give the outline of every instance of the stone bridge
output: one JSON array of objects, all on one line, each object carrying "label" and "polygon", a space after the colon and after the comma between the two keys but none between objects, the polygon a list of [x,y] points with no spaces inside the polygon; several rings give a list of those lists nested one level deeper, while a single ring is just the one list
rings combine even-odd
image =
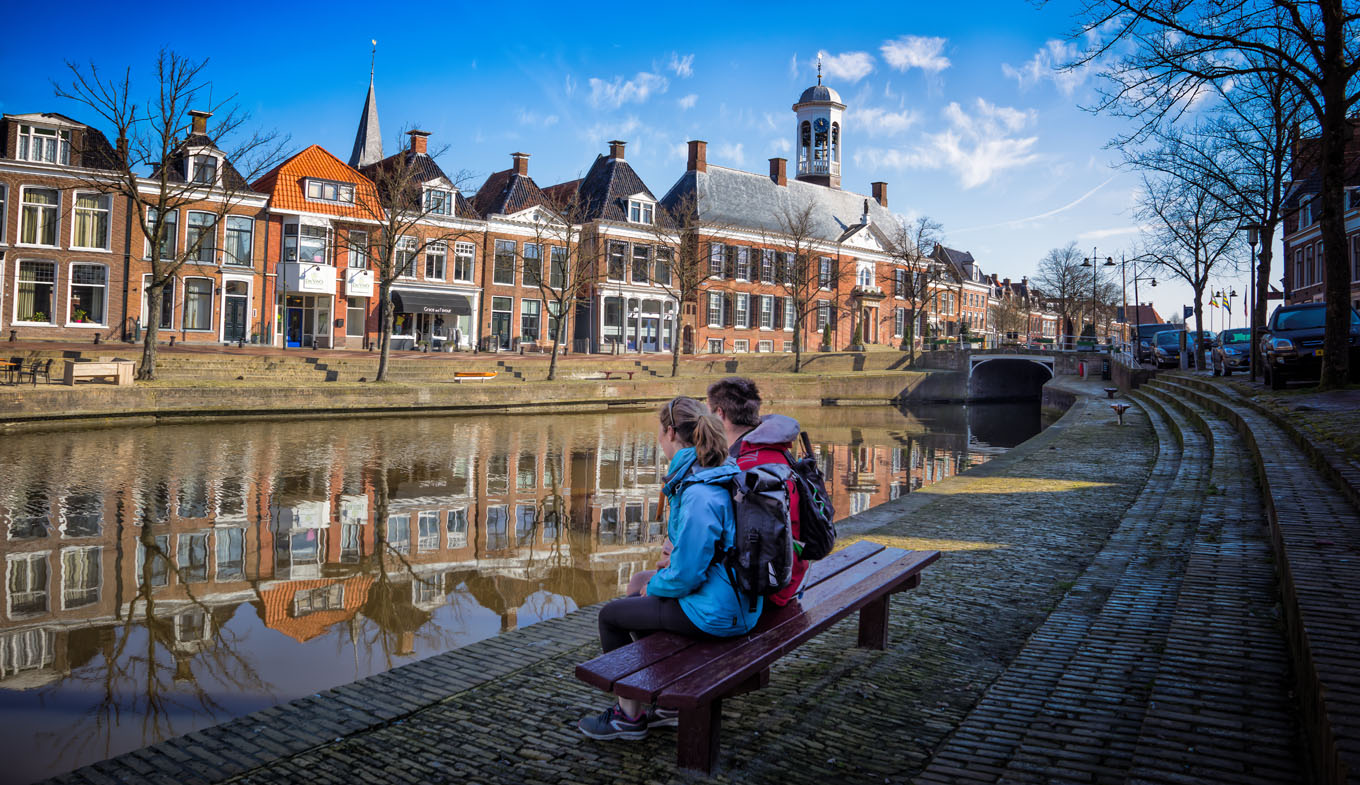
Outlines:
[{"label": "stone bridge", "polygon": [[1058,375],[1076,375],[1082,363],[1099,363],[1109,356],[1098,352],[1070,352],[1031,350],[964,350],[927,352],[922,359],[923,366],[935,369],[955,371],[966,376],[966,397],[968,401],[1039,400],[1042,396],[1043,386]]}]

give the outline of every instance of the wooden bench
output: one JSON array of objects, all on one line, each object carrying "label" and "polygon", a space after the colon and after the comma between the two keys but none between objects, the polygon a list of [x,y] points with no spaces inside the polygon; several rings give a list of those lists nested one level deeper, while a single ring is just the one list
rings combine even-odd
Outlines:
[{"label": "wooden bench", "polygon": [[629,380],[632,380],[633,376],[636,371],[628,370],[603,370],[603,379],[608,380],[614,378],[614,375],[626,375]]},{"label": "wooden bench", "polygon": [[657,633],[577,666],[575,673],[580,680],[616,695],[679,710],[677,761],[681,768],[710,772],[718,757],[722,700],[767,686],[772,663],[850,614],[859,611],[858,647],[882,649],[886,646],[890,595],[919,586],[922,570],[940,557],[938,551],[907,551],[860,541],[812,565],[805,579],[801,599],[765,615],[750,634],[722,640],[698,640],[670,633]]},{"label": "wooden bench", "polygon": [[135,363],[128,361],[111,361],[79,362],[67,359],[64,363],[64,384],[74,386],[76,379],[89,379],[110,378],[115,385],[124,386],[132,385]]}]

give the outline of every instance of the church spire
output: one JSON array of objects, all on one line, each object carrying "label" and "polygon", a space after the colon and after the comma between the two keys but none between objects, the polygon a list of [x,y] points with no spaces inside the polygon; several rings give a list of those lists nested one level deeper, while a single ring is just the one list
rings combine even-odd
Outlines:
[{"label": "church spire", "polygon": [[376,163],[383,158],[381,135],[376,105],[376,98],[374,84],[374,71],[376,59],[376,40],[372,40],[373,48],[371,57],[370,80],[368,92],[359,123],[352,153],[348,162],[350,166],[357,168]]}]

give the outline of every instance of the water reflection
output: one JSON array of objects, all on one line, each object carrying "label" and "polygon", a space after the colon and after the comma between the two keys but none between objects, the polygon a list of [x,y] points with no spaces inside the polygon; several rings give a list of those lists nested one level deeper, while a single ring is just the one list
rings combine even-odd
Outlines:
[{"label": "water reflection", "polygon": [[[438,418],[152,427],[6,436],[0,462],[0,523],[5,529],[4,619],[0,619],[0,707],[8,732],[0,743],[15,782],[52,774],[619,595],[633,571],[653,560],[666,533],[656,516],[665,459],[656,446],[653,414],[536,418]],[[969,420],[977,420],[997,444],[1010,445],[1038,430],[1037,407],[982,407],[864,408],[792,411],[812,434],[838,510],[848,516],[950,476],[993,452],[970,436]]]}]

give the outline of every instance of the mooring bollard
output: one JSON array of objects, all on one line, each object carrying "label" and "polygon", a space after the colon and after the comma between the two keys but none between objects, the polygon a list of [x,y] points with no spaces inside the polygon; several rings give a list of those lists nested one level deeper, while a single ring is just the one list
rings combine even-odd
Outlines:
[{"label": "mooring bollard", "polygon": [[1119,425],[1124,425],[1124,420],[1123,420],[1125,412],[1130,408],[1130,404],[1119,403],[1111,404],[1110,407],[1117,416]]},{"label": "mooring bollard", "polygon": [[1106,387],[1102,390],[1106,393],[1108,399],[1113,399],[1115,394],[1119,391],[1117,387]]}]

